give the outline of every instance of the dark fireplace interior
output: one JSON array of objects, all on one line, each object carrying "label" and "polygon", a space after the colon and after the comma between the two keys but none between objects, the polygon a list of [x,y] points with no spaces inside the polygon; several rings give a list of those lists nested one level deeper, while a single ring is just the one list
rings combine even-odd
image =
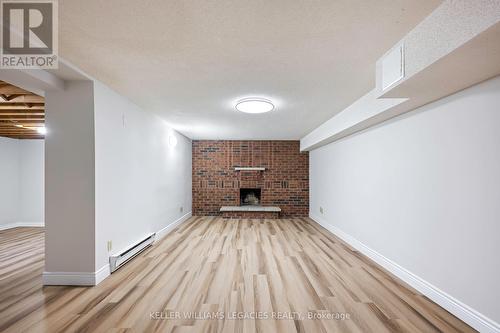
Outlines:
[{"label": "dark fireplace interior", "polygon": [[261,189],[255,188],[241,188],[240,191],[240,204],[241,206],[248,205],[260,205],[261,199]]}]

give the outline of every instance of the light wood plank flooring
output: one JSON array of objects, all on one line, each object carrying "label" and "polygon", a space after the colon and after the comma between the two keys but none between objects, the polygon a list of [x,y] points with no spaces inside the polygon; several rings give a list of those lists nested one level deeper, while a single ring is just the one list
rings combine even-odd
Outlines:
[{"label": "light wood plank flooring", "polygon": [[[41,276],[43,265],[43,230],[38,228],[18,228],[0,232],[0,332],[147,332],[151,331],[172,332],[470,332],[474,330],[429,300],[387,273],[375,264],[309,219],[253,220],[227,220],[209,217],[194,217],[108,278],[96,287],[41,287]],[[309,315],[321,318],[312,320]]]}]

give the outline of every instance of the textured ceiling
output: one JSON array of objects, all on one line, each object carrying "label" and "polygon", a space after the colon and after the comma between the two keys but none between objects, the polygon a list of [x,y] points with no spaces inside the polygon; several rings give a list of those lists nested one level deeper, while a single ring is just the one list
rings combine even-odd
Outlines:
[{"label": "textured ceiling", "polygon": [[[156,112],[176,129],[193,139],[299,139],[374,87],[375,73],[375,61],[442,2],[435,0],[336,0],[273,0],[233,1],[221,0],[185,1],[64,0],[59,2],[60,54],[65,58],[148,111]],[[262,96],[274,101],[276,108],[272,113],[253,115],[239,113],[234,110],[234,101],[249,96]]]}]

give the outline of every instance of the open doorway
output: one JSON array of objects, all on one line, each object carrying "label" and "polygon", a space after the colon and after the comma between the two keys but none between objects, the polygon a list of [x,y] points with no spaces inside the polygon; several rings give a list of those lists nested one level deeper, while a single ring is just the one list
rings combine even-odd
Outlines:
[{"label": "open doorway", "polygon": [[20,295],[33,288],[33,285],[41,285],[41,281],[44,262],[44,162],[45,98],[0,80],[0,259],[0,266],[2,273],[0,280],[0,291],[3,300],[10,299],[14,300],[13,295]]}]

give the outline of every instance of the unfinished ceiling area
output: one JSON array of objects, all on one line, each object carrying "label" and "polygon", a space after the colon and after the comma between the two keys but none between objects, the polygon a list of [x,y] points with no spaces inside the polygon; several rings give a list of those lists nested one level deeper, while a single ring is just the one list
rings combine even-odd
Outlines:
[{"label": "unfinished ceiling area", "polygon": [[44,127],[45,118],[44,105],[44,98],[0,80],[0,136],[21,139],[40,139],[45,138],[43,134],[39,133],[39,129]]},{"label": "unfinished ceiling area", "polygon": [[[159,114],[173,127],[192,139],[299,139],[374,87],[375,61],[442,2],[438,0],[400,0],[354,1],[350,0],[252,1],[219,0],[215,1],[132,1],[123,6],[121,0],[98,1],[65,0],[59,3],[60,55],[145,109]],[[276,107],[272,112],[256,115],[239,113],[233,108],[239,99],[255,96],[271,100]]]}]

